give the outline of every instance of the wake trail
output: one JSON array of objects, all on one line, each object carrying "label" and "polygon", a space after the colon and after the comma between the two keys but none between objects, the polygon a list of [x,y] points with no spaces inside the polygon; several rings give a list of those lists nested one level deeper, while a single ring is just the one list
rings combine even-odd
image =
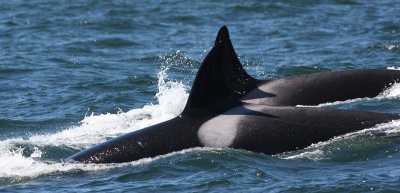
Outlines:
[{"label": "wake trail", "polygon": [[[18,181],[22,179],[29,178],[56,172],[81,171],[94,171],[126,166],[127,165],[136,165],[150,162],[156,158],[148,158],[124,164],[94,164],[72,163],[65,163],[58,161],[50,161],[42,158],[44,154],[43,148],[49,146],[79,150],[84,149],[105,141],[109,139],[126,133],[131,132],[171,119],[180,114],[183,109],[188,97],[188,87],[181,82],[171,81],[167,81],[167,75],[168,67],[163,67],[158,73],[158,92],[155,97],[157,98],[158,104],[148,104],[141,108],[133,109],[126,112],[120,112],[116,114],[107,113],[98,115],[93,114],[85,117],[78,126],[73,126],[59,132],[42,135],[35,135],[26,139],[18,138],[7,139],[0,141],[0,185],[2,181]],[[30,151],[23,151],[29,146]]]}]

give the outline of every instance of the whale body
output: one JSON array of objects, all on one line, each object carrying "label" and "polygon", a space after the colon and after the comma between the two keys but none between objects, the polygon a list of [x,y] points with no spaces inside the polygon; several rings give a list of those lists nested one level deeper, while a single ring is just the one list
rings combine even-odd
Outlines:
[{"label": "whale body", "polygon": [[296,107],[295,105],[310,105],[341,100],[376,96],[386,88],[397,81],[400,76],[400,72],[391,70],[357,70],[321,73],[289,77],[273,80],[258,80],[247,74],[236,55],[229,37],[228,29],[223,25],[218,34],[214,46],[203,61],[195,78],[186,106],[180,115],[170,120],[120,136],[72,155],[66,160],[89,163],[115,163],[128,162],[196,147],[210,147],[242,149],[271,155],[303,148],[315,143],[327,140],[337,136],[371,127],[400,118],[400,115],[337,109]]},{"label": "whale body", "polygon": [[215,43],[225,41],[224,55],[220,55],[217,60],[227,69],[236,69],[236,75],[243,83],[240,88],[235,89],[241,92],[241,101],[254,104],[259,104],[279,106],[314,105],[331,102],[360,98],[370,98],[378,96],[383,91],[395,83],[399,82],[400,78],[400,70],[376,69],[366,69],[326,72],[286,77],[273,80],[258,80],[247,74],[239,60],[229,38],[229,33],[227,28],[223,25],[218,34]]}]

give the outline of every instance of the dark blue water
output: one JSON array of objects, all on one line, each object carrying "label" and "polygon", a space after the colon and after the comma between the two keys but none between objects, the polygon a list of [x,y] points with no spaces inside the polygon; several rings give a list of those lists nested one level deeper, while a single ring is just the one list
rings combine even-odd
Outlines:
[{"label": "dark blue water", "polygon": [[[293,0],[271,1],[123,1],[29,1],[9,0],[0,3],[0,192],[11,192],[209,192],[226,191],[245,192],[397,192],[400,188],[400,122],[396,121],[313,145],[307,149],[271,156],[238,150],[197,148],[123,164],[72,164],[59,161],[76,152],[122,134],[169,119],[179,114],[185,104],[190,87],[200,63],[213,44],[217,31],[221,25],[228,25],[233,43],[242,62],[250,74],[260,79],[266,79],[317,72],[353,69],[400,67],[400,3],[396,0],[368,1],[347,0],[325,1],[297,1]],[[400,86],[396,85],[378,97],[320,105],[330,108],[354,109],[390,113],[400,113]]]}]

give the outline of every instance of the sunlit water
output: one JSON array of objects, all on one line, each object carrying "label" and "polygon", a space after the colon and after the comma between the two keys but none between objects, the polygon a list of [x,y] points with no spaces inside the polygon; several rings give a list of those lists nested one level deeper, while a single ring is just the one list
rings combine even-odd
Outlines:
[{"label": "sunlit water", "polygon": [[[65,163],[63,159],[79,151],[117,136],[176,117],[183,109],[194,77],[201,61],[212,45],[217,31],[224,24],[229,27],[233,43],[245,67],[253,76],[262,79],[317,72],[350,69],[383,68],[398,70],[400,54],[400,4],[393,0],[371,1],[293,1],[241,2],[219,1],[186,2],[172,1],[107,2],[93,1],[54,2],[40,1],[9,1],[0,3],[0,109],[0,191],[33,192],[159,192],[176,191],[199,192],[210,191],[261,192],[359,192],[376,191],[396,192],[400,187],[400,138],[400,121],[394,121],[311,145],[306,149],[269,156],[240,150],[224,149],[196,148],[122,164],[91,164]],[[400,86],[395,84],[376,97],[321,104],[310,108],[332,108],[351,109],[400,114]]]}]

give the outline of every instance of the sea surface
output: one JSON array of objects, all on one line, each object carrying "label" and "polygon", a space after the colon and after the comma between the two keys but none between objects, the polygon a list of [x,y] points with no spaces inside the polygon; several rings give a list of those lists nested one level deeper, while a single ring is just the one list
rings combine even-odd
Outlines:
[{"label": "sea surface", "polygon": [[[193,80],[201,62],[213,45],[217,31],[224,24],[229,28],[233,44],[246,70],[257,79],[273,79],[286,76],[329,71],[376,68],[398,69],[400,65],[400,4],[398,0],[322,0],[218,1],[182,1],[178,0],[158,1],[109,1],[79,0],[73,1],[9,0],[0,2],[0,192],[398,192],[400,188],[400,121],[391,122],[315,144],[305,149],[271,156],[240,150],[226,149],[196,148],[122,164],[92,164],[66,163],[63,159],[75,153],[112,138],[177,116],[185,105]],[[318,105],[326,108],[351,109],[400,114],[400,85],[395,84],[377,97]]]}]

